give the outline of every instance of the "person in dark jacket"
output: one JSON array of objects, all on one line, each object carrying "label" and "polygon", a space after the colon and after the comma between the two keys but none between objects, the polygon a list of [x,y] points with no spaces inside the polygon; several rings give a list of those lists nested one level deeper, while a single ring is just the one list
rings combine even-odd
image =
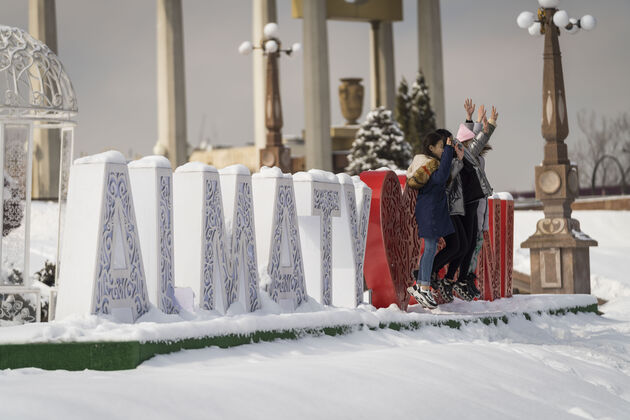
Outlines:
[{"label": "person in dark jacket", "polygon": [[[467,241],[465,232],[461,217],[464,213],[463,199],[460,204],[457,200],[453,200],[452,195],[448,192],[453,190],[453,184],[459,183],[459,191],[461,191],[461,185],[459,175],[453,176],[453,167],[461,164],[464,157],[464,152],[462,143],[455,139],[455,150],[457,154],[457,158],[453,163],[451,167],[451,175],[447,187],[447,199],[449,206],[450,219],[454,229],[452,233],[444,237],[445,247],[440,250],[436,256],[433,264],[431,285],[434,290],[436,295],[440,296],[441,300],[449,304],[453,299],[453,287],[454,283],[451,277],[439,278],[438,273],[443,267],[458,258],[462,254]],[[445,129],[439,129],[435,131],[444,139],[452,137],[451,132]]]},{"label": "person in dark jacket", "polygon": [[433,263],[439,238],[452,234],[454,229],[450,219],[446,193],[446,185],[449,177],[454,151],[451,137],[444,140],[440,134],[433,132],[428,134],[424,141],[424,154],[415,156],[412,163],[407,172],[407,186],[418,190],[415,212],[419,237],[423,239],[424,245],[424,251],[421,258],[419,271],[416,284],[408,288],[408,292],[423,306],[433,310],[437,305],[430,291]]}]

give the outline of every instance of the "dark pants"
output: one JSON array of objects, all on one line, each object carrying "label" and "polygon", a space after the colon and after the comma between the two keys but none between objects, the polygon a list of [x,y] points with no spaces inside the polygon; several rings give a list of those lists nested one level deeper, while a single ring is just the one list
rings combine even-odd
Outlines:
[{"label": "dark pants", "polygon": [[[433,272],[437,273],[446,265],[464,253],[461,249],[464,246],[465,251],[466,235],[463,224],[463,216],[451,216],[451,220],[455,231],[452,233],[444,237],[446,246],[436,254],[433,264]],[[447,273],[447,278],[452,279],[452,277],[448,277]]]},{"label": "dark pants", "polygon": [[464,232],[463,238],[460,242],[460,246],[459,251],[455,257],[450,262],[448,272],[446,276],[449,279],[453,279],[458,269],[464,277],[468,272],[476,244],[477,234],[477,212],[478,202],[476,201],[465,205],[465,216],[460,216]]}]

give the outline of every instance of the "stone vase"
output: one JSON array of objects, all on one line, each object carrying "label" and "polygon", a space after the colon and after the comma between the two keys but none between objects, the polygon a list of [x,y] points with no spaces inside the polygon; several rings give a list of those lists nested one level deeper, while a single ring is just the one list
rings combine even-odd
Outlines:
[{"label": "stone vase", "polygon": [[362,78],[340,78],[341,84],[339,87],[339,92],[340,106],[343,117],[346,119],[346,125],[355,125],[362,112],[364,92],[364,86],[361,84]]}]

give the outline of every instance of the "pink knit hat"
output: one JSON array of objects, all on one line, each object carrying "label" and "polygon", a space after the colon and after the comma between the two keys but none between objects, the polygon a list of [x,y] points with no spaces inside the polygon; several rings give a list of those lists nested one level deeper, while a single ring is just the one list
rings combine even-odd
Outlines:
[{"label": "pink knit hat", "polygon": [[465,124],[460,124],[456,137],[460,142],[464,142],[472,139],[475,137],[474,132],[467,128]]}]

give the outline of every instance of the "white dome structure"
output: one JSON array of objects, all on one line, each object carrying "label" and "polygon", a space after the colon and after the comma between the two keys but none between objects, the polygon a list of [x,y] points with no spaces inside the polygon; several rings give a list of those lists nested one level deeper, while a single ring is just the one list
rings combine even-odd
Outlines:
[{"label": "white dome structure", "polygon": [[50,48],[23,30],[18,28],[0,25],[0,119],[4,120],[11,119],[30,120],[39,125],[64,125],[72,122],[78,111],[75,93],[71,82],[60,60]]}]

